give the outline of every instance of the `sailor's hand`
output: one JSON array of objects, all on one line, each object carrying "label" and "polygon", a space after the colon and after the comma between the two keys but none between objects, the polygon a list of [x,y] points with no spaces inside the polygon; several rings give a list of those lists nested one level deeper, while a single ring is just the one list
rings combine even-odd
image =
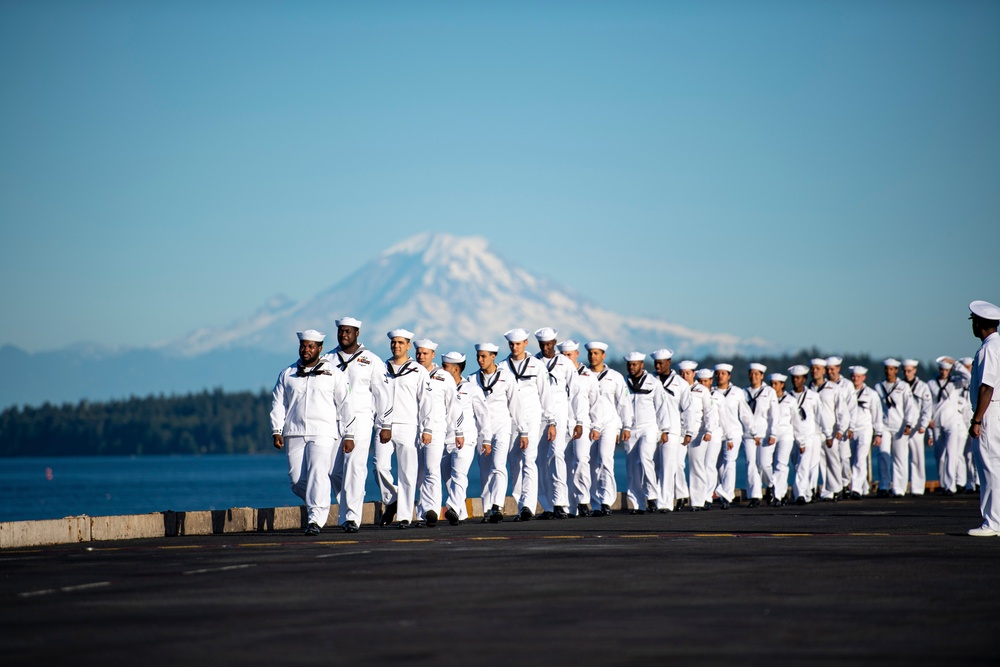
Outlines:
[{"label": "sailor's hand", "polygon": [[575,440],[581,438],[583,433],[583,429],[582,425],[576,425],[574,428],[571,439]]},{"label": "sailor's hand", "polygon": [[853,434],[853,430],[850,430],[850,428],[847,432],[847,438],[850,439],[848,440],[853,439],[854,435]]},{"label": "sailor's hand", "polygon": [[685,446],[689,445],[692,439],[693,438],[689,435],[685,435],[684,439],[682,444]]},{"label": "sailor's hand", "polygon": [[733,441],[729,440],[731,441],[727,441],[726,446],[727,444],[727,450],[732,450],[734,446],[734,445]]},{"label": "sailor's hand", "polygon": [[906,426],[903,433],[905,436],[909,436],[911,433],[911,428],[910,426]]},{"label": "sailor's hand", "polygon": [[521,436],[520,439],[520,449],[522,450],[526,450],[529,446],[529,440],[527,436]]},{"label": "sailor's hand", "polygon": [[874,437],[873,445],[876,447],[880,446],[882,439],[882,435],[878,435]]},{"label": "sailor's hand", "polygon": [[283,436],[279,433],[275,433],[277,434],[273,434],[273,445],[276,449],[281,450],[284,445]]},{"label": "sailor's hand", "polygon": [[711,441],[711,433],[706,433],[703,437],[703,441],[707,442]]},{"label": "sailor's hand", "polygon": [[421,435],[421,444],[428,445],[432,443],[433,437],[431,433],[426,433],[426,432]]},{"label": "sailor's hand", "polygon": [[628,442],[630,438],[631,434],[629,430],[626,429],[622,431],[622,441],[624,442]]},{"label": "sailor's hand", "polygon": [[662,433],[660,439],[660,444],[666,444],[669,440],[669,434],[667,433]]},{"label": "sailor's hand", "polygon": [[482,446],[482,454],[485,456],[490,456],[492,452],[492,448],[490,443],[484,442]]},{"label": "sailor's hand", "polygon": [[767,446],[775,445],[776,441],[775,437],[772,436],[768,438]]},{"label": "sailor's hand", "polygon": [[464,445],[464,436],[457,436],[455,439],[455,444],[458,449],[461,449]]},{"label": "sailor's hand", "polygon": [[971,438],[980,439],[981,428],[981,424],[975,423],[977,424],[971,424],[968,432]]},{"label": "sailor's hand", "polygon": [[590,440],[595,441],[599,440],[601,436],[601,434],[599,430],[595,429],[591,429],[590,434]]},{"label": "sailor's hand", "polygon": [[826,441],[826,445],[828,448],[832,448],[833,444],[833,439],[831,438],[827,438]]},{"label": "sailor's hand", "polygon": [[342,443],[342,449],[344,453],[350,453],[354,450],[355,446],[353,439],[347,439],[345,438]]},{"label": "sailor's hand", "polygon": [[557,435],[557,430],[555,424],[550,424],[547,428],[547,440],[554,443],[556,439]]},{"label": "sailor's hand", "polygon": [[385,428],[380,430],[379,437],[380,443],[385,444],[391,441],[392,433],[391,428]]}]

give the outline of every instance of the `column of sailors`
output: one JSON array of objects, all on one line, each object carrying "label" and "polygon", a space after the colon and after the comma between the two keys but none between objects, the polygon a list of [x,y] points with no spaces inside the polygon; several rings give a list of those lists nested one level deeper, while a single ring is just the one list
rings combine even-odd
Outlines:
[{"label": "column of sailors", "polygon": [[750,363],[746,388],[734,385],[730,363],[707,369],[688,359],[673,365],[673,351],[662,348],[651,353],[652,374],[641,351],[625,354],[626,376],[606,365],[607,343],[586,342],[587,364],[580,363],[580,344],[572,340],[557,341],[557,331],[547,327],[533,333],[540,352],[528,354],[529,332],[516,328],[504,334],[510,354],[498,362],[499,347],[490,341],[475,344],[477,369],[470,373],[464,355],[453,351],[438,355],[438,344],[401,328],[387,332],[392,357],[384,361],[358,341],[362,321],[347,316],[337,321],[337,348],[320,356],[325,335],[313,330],[299,332],[300,359],[280,373],[273,395],[271,418],[276,448],[287,447],[291,489],[306,502],[310,535],[318,534],[328,518],[331,496],[338,499],[342,530],[356,532],[361,522],[371,442],[375,447],[374,471],[384,508],[380,524],[408,528],[414,520],[433,528],[441,511],[452,526],[467,519],[468,470],[478,457],[485,524],[501,522],[508,485],[518,506],[514,521],[609,515],[619,492],[614,474],[615,448],[621,443],[625,454],[625,497],[631,513],[710,510],[715,498],[722,510],[736,502],[736,467],[741,448],[746,462],[747,507],[861,498],[870,494],[870,478],[877,480],[878,496],[925,493],[925,449],[934,448],[944,495],[979,487],[966,429],[973,413],[969,394],[971,358],[939,357],[937,378],[928,384],[916,378],[917,360],[884,360],[884,380],[869,387],[867,368],[850,366],[850,380],[841,375],[841,357],[818,358],[767,376],[764,364]]}]

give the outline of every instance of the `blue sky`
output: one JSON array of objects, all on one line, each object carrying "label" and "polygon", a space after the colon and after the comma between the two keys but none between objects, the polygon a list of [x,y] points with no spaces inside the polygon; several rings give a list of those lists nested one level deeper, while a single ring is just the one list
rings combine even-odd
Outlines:
[{"label": "blue sky", "polygon": [[0,341],[38,352],[82,341],[140,346],[246,316],[276,292],[302,300],[337,282],[391,244],[423,230],[487,236],[498,253],[623,313],[655,316],[700,329],[763,336],[790,347],[917,356],[972,353],[977,346],[964,319],[971,299],[1000,300],[1000,2],[602,2],[488,3],[4,2],[0,2],[0,303]]}]

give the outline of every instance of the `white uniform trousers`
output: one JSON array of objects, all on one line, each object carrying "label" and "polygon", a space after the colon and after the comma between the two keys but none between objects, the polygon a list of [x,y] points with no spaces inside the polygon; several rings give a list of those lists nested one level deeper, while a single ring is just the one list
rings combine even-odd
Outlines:
[{"label": "white uniform trousers", "polygon": [[892,444],[894,439],[898,437],[902,437],[902,431],[895,433],[884,431],[882,439],[877,452],[878,486],[879,492],[883,491],[890,492],[892,483]]},{"label": "white uniform trousers", "polygon": [[554,441],[548,441],[545,435],[548,426],[543,427],[543,436],[538,448],[537,467],[539,474],[539,484],[538,501],[544,511],[553,511],[555,506],[568,507],[569,503],[567,481],[566,450],[567,450],[566,425],[564,421],[560,420],[556,424],[556,437]]},{"label": "white uniform trousers", "polygon": [[909,452],[910,464],[909,468],[910,486],[910,492],[914,495],[924,495],[926,484],[926,441],[927,433],[919,433],[914,430],[909,440]]},{"label": "white uniform trousers", "polygon": [[868,479],[868,461],[873,439],[873,427],[861,427],[853,431],[853,437],[849,442],[851,449],[850,461],[851,469],[850,491],[865,496],[870,493],[870,485]]},{"label": "white uniform trousers", "polygon": [[710,503],[717,489],[721,475],[721,470],[724,465],[724,455],[723,451],[726,447],[725,440],[726,439],[716,432],[708,443],[707,461],[708,467],[708,485],[707,489],[708,499]]},{"label": "white uniform trousers", "polygon": [[[828,473],[826,465],[826,458],[817,448],[813,448],[811,455],[811,462],[808,481],[811,489],[815,490],[819,487],[820,479],[825,479]],[[821,434],[817,434],[815,439],[817,443],[821,443],[825,448],[825,439]]]},{"label": "white uniform trousers", "polygon": [[977,449],[974,445],[972,439],[966,435],[964,445],[963,454],[965,461],[964,470],[964,474],[960,483],[969,491],[973,490],[980,485],[979,480],[979,467],[977,459]]},{"label": "white uniform trousers", "polygon": [[355,418],[355,434],[354,449],[349,453],[344,453],[342,447],[336,446],[331,474],[332,492],[338,501],[339,509],[338,521],[342,525],[348,521],[353,521],[360,527],[365,498],[368,470],[367,466],[373,434],[373,418],[371,413],[357,412]]},{"label": "white uniform trousers", "polygon": [[[746,459],[747,473],[747,490],[750,498],[761,499],[763,495],[762,475],[758,451],[760,447],[753,438],[744,438],[743,444]],[[734,463],[733,487],[735,487],[735,458]],[[768,438],[762,436],[761,440],[764,444]]]},{"label": "white uniform trousers", "polygon": [[783,499],[787,493],[790,474],[790,462],[794,445],[794,440],[793,433],[789,433],[776,437],[776,443],[773,447],[774,451],[773,477],[774,497],[778,499]]},{"label": "white uniform trousers", "polygon": [[477,443],[467,440],[462,448],[458,448],[454,442],[447,444],[442,460],[441,472],[447,492],[446,506],[457,513],[460,520],[468,519],[467,503],[466,503],[468,488],[468,473],[477,449]]},{"label": "white uniform trousers", "polygon": [[585,430],[584,435],[578,439],[572,439],[568,442],[566,459],[567,465],[569,504],[570,502],[569,514],[576,514],[578,505],[584,504],[589,505],[591,500],[591,481],[590,454],[591,442],[589,438],[589,433]]},{"label": "white uniform trousers", "polygon": [[618,492],[614,469],[614,461],[616,441],[619,431],[606,429],[597,441],[590,441],[591,493],[595,509],[603,504],[611,506],[616,499]]},{"label": "white uniform trousers", "polygon": [[851,484],[853,473],[853,469],[851,460],[852,452],[852,446],[850,441],[844,432],[841,440],[834,442],[839,444],[840,449],[841,471],[841,489],[849,489]]},{"label": "white uniform trousers", "polygon": [[629,441],[624,443],[628,479],[627,488],[627,497],[633,508],[645,511],[648,501],[656,501],[658,497],[658,489],[655,470],[655,456],[659,441],[660,432],[656,424],[639,425],[631,432]]},{"label": "white uniform trousers", "polygon": [[820,436],[819,440],[821,452],[820,456],[825,460],[825,467],[826,473],[823,478],[823,482],[820,492],[821,498],[831,499],[843,489],[841,473],[842,467],[840,441],[835,439],[828,448],[825,437]]},{"label": "white uniform trousers", "polygon": [[655,457],[656,469],[658,510],[673,511],[677,496],[676,485],[678,457],[677,449],[686,450],[681,444],[682,440],[678,434],[670,434],[667,443],[658,445]]},{"label": "white uniform trousers", "polygon": [[537,462],[539,446],[543,431],[547,426],[541,424],[540,410],[528,408],[525,412],[525,420],[528,432],[528,445],[526,449],[520,449],[520,434],[512,433],[509,443],[509,451],[508,456],[509,472],[512,483],[512,495],[517,502],[519,511],[526,507],[533,513],[536,511],[538,498],[538,471]]},{"label": "white uniform trousers", "polygon": [[[793,482],[793,495],[796,500],[801,497],[808,502],[812,502],[814,488],[812,484],[811,472],[813,468],[813,462],[817,457],[816,449],[820,440],[820,435],[810,435],[803,441],[794,441],[793,449],[798,455],[795,468],[795,474]],[[801,451],[803,447],[805,451]]]},{"label": "white uniform trousers", "polygon": [[334,449],[338,441],[332,437],[310,436],[289,436],[284,439],[289,469],[289,480],[292,492],[304,501],[307,508],[308,522],[325,527],[329,515],[331,503],[331,485],[330,472],[332,465]]},{"label": "white uniform trousers", "polygon": [[710,460],[712,453],[712,442],[717,440],[719,436],[712,436],[712,441],[706,441],[703,435],[699,435],[687,446],[688,459],[690,474],[689,490],[690,498],[690,504],[692,508],[699,508],[712,501],[712,482],[713,476],[711,472],[715,466],[715,460]]},{"label": "white uniform trousers", "polygon": [[425,445],[418,438],[418,466],[417,485],[419,489],[419,503],[417,507],[417,515],[419,519],[425,519],[427,512],[432,511],[440,515],[443,499],[442,462],[444,451],[444,429],[439,430],[435,427],[431,443]]},{"label": "white uniform trousers", "polygon": [[397,491],[391,468],[394,445],[392,440],[386,443],[382,443],[377,435],[374,444],[375,453],[374,458],[374,471],[379,488],[383,505],[387,505],[396,501]]},{"label": "white uniform trousers", "polygon": [[396,517],[398,521],[413,521],[414,515],[418,469],[417,424],[393,424],[391,441],[396,455],[398,484],[396,496],[397,508]]},{"label": "white uniform trousers", "polygon": [[776,446],[769,444],[767,438],[762,438],[761,443],[757,448],[757,465],[760,475],[760,482],[762,490],[774,486],[774,458]]},{"label": "white uniform trousers", "polygon": [[[911,436],[903,435],[901,431],[893,435],[891,446],[891,467],[892,473],[891,488],[893,495],[904,495],[908,484],[910,443]],[[912,433],[912,437],[917,437],[915,429]]]},{"label": "white uniform trousers", "polygon": [[1000,461],[1000,402],[993,400],[983,416],[979,439],[973,439],[973,448],[976,453],[980,487],[980,506],[983,519],[982,526],[1000,532]]},{"label": "white uniform trousers", "polygon": [[674,487],[675,499],[689,498],[689,493],[687,477],[687,446],[682,445],[684,437],[683,435],[678,435],[679,440],[675,444],[676,461]]},{"label": "white uniform trousers", "polygon": [[511,439],[509,431],[502,431],[494,434],[490,442],[492,452],[488,455],[484,455],[479,451],[483,508],[486,513],[495,505],[503,509],[507,491],[508,477],[507,462]]},{"label": "white uniform trousers", "polygon": [[934,453],[938,464],[939,481],[942,488],[955,493],[958,487],[957,483],[959,466],[964,464],[961,448],[961,444],[965,440],[960,431],[960,424],[954,422],[945,424],[938,424],[935,429]]},{"label": "white uniform trousers", "polygon": [[[716,492],[719,497],[731,502],[735,496],[735,486],[737,461],[741,446],[747,441],[744,439],[739,439],[734,441],[734,445],[731,450],[722,445],[719,469],[719,479]],[[759,493],[759,474],[758,476],[758,495]],[[753,444],[752,438],[749,443]]]}]

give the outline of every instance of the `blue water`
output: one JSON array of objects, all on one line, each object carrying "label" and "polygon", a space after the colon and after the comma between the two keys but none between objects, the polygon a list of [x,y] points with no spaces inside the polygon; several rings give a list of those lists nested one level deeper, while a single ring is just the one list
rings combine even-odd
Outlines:
[{"label": "blue water", "polygon": [[[302,502],[288,489],[286,456],[276,453],[263,455],[241,455],[11,458],[0,459],[0,521],[48,519],[77,515],[102,516],[167,511],[191,511],[248,507],[298,506]],[[478,464],[474,461],[469,472],[469,497],[478,496],[480,491]],[[616,474],[619,490],[625,489],[624,452],[619,448],[616,452]],[[366,495],[368,501],[380,499],[373,474],[369,474]],[[745,464],[742,451],[737,466],[737,488],[745,488]],[[937,479],[936,464],[931,456],[928,461],[928,479]]]}]

